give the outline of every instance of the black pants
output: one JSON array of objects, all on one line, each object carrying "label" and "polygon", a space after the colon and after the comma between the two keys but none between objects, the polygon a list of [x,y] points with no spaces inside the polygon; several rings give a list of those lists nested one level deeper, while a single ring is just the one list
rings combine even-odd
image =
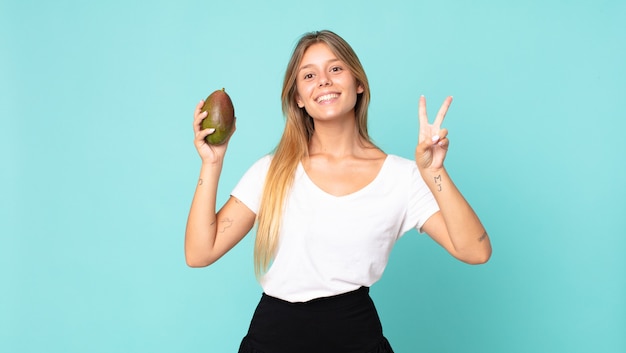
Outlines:
[{"label": "black pants", "polygon": [[315,299],[309,302],[291,303],[263,294],[252,319],[248,333],[241,343],[239,353],[394,353],[383,334],[380,320],[375,307],[369,295],[369,288],[363,287],[355,291],[331,297]]}]

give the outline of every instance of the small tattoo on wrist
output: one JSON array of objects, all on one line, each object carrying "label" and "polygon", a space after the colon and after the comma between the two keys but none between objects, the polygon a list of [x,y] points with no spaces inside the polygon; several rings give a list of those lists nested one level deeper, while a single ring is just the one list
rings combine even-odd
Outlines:
[{"label": "small tattoo on wrist", "polygon": [[442,191],[442,184],[441,186],[442,180],[441,175],[437,175],[439,176],[434,177],[435,184],[438,188],[438,191]]}]

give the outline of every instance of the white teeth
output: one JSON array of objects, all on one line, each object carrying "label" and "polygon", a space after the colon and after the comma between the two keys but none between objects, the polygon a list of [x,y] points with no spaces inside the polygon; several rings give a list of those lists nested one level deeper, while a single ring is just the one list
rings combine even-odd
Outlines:
[{"label": "white teeth", "polygon": [[320,96],[317,100],[318,103],[322,103],[321,102],[330,100],[338,97],[340,95],[336,94],[329,94],[321,96]]}]

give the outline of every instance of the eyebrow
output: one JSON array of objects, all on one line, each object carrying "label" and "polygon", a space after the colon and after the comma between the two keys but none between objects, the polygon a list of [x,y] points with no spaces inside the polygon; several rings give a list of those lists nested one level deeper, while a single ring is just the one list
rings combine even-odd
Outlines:
[{"label": "eyebrow", "polygon": [[[297,70],[299,71],[315,66],[314,64],[308,64],[306,65],[302,66]],[[331,59],[326,62],[326,64],[328,64],[336,62],[341,62],[341,60],[336,58],[335,59]]]}]

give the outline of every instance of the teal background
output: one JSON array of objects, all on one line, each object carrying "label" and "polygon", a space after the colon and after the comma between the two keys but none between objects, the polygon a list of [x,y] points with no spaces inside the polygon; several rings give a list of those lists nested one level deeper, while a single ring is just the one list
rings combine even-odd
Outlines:
[{"label": "teal background", "polygon": [[625,183],[626,1],[324,1],[308,2],[280,1],[4,1],[0,2],[0,352],[235,352],[261,293],[252,270],[252,235],[210,268],[190,269],[184,264],[183,243],[185,223],[200,164],[192,142],[192,114],[195,104],[214,90],[225,87],[235,103],[239,127],[230,144],[218,198],[221,204],[246,168],[275,145],[284,125],[279,103],[282,78],[291,50],[302,32],[331,28],[351,43],[363,62],[372,86],[370,133],[386,152],[412,158],[417,136],[417,98],[426,94],[432,118],[446,94],[456,97],[444,124],[450,131],[451,148],[446,163],[452,177],[481,217],[492,238],[494,254],[488,265],[468,266],[453,259],[427,237],[411,231],[398,242],[383,279],[371,289],[387,335],[397,352],[626,352],[626,190]]}]

